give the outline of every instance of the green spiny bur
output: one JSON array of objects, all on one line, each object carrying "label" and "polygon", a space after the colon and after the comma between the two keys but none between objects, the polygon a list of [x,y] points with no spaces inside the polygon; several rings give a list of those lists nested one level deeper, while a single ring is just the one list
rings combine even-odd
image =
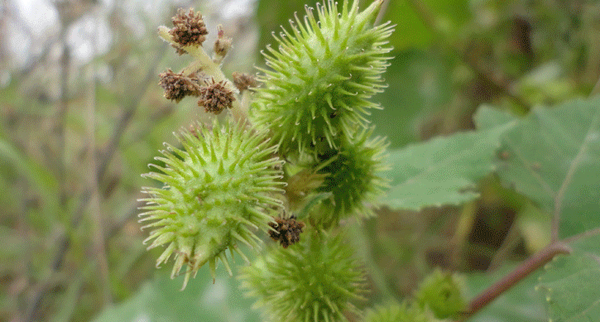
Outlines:
[{"label": "green spiny bur", "polygon": [[168,150],[160,152],[164,155],[155,159],[164,163],[164,167],[156,165],[150,165],[160,171],[148,173],[144,176],[164,183],[162,188],[148,187],[143,190],[150,196],[140,200],[146,202],[139,222],[151,222],[143,227],[153,229],[145,242],[152,241],[148,248],[167,247],[157,260],[157,266],[167,262],[173,254],[175,262],[172,272],[174,278],[186,264],[184,288],[191,275],[196,274],[199,268],[208,262],[214,279],[217,260],[221,260],[231,275],[225,250],[229,249],[232,257],[234,251],[245,257],[237,248],[238,240],[254,248],[259,248],[260,239],[253,233],[258,228],[267,232],[273,210],[282,206],[275,195],[281,193],[281,161],[273,156],[277,146],[272,146],[262,133],[252,133],[240,124],[229,122],[222,124],[215,121],[210,129],[205,126],[198,125],[193,132],[185,131],[177,136],[183,149],[166,144]]},{"label": "green spiny bur", "polygon": [[379,137],[369,140],[373,129],[361,131],[355,138],[341,143],[339,151],[323,162],[318,173],[326,175],[323,184],[315,191],[319,193],[331,192],[331,196],[321,202],[320,206],[316,208],[312,215],[313,222],[327,227],[338,223],[340,219],[346,218],[352,215],[358,215],[367,217],[373,215],[369,203],[375,201],[377,197],[383,194],[383,190],[387,187],[387,181],[380,176],[383,171],[387,169],[383,161],[386,145],[385,140]]},{"label": "green spiny bur", "polygon": [[421,307],[415,303],[407,304],[409,303],[405,301],[400,304],[395,302],[392,302],[377,306],[373,309],[368,310],[365,315],[364,322],[431,322],[442,321],[435,318],[431,312]]},{"label": "green spiny bur", "polygon": [[291,31],[284,30],[277,39],[279,46],[278,50],[270,47],[265,55],[267,64],[272,69],[260,69],[265,74],[259,79],[264,85],[257,90],[250,117],[258,127],[269,128],[276,142],[280,144],[280,153],[287,155],[307,152],[315,155],[337,147],[341,137],[352,137],[356,130],[369,122],[363,117],[369,114],[368,109],[380,107],[367,99],[384,89],[381,76],[388,65],[386,55],[392,49],[384,46],[393,29],[389,24],[372,26],[382,4],[381,0],[375,2],[362,12],[358,13],[358,0],[351,5],[345,0],[341,12],[337,10],[336,4],[331,0],[324,6],[317,5],[317,18],[313,13],[312,8],[308,8],[304,23],[296,16],[296,23],[292,22]]},{"label": "green spiny bur", "polygon": [[415,300],[424,308],[429,308],[435,315],[438,319],[455,318],[466,309],[466,304],[461,292],[461,287],[460,282],[457,276],[437,269],[428,276],[421,283],[415,295]]},{"label": "green spiny bur", "polygon": [[312,230],[305,233],[299,243],[290,246],[286,249],[279,247],[273,249],[265,255],[256,259],[251,266],[245,268],[242,276],[242,287],[246,289],[248,295],[258,298],[256,305],[264,307],[268,314],[269,319],[273,321],[346,321],[342,311],[349,309],[357,311],[349,301],[363,298],[359,295],[365,292],[364,277],[363,271],[353,257],[353,251],[348,243],[344,242],[342,235],[331,236],[325,233]]}]

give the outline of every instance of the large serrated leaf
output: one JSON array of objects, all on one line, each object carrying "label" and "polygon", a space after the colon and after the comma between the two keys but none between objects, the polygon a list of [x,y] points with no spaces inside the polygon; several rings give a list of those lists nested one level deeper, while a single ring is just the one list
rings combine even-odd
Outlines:
[{"label": "large serrated leaf", "polygon": [[537,289],[544,294],[549,316],[552,321],[567,321],[571,322],[586,321],[600,321],[600,235],[584,237],[572,243],[573,252],[569,255],[561,255],[554,258],[552,262],[546,265],[545,272],[540,278],[540,282]]},{"label": "large serrated leaf", "polygon": [[445,138],[437,138],[423,144],[414,145],[390,153],[390,162],[392,166],[389,176],[392,181],[390,189],[384,203],[393,208],[400,209],[418,210],[426,206],[458,205],[476,198],[479,194],[475,190],[477,181],[494,170],[494,155],[500,141],[500,136],[513,126],[513,122],[484,131],[461,133]]},{"label": "large serrated leaf", "polygon": [[500,154],[498,173],[504,184],[515,189],[530,198],[546,211],[560,220],[560,237],[567,237],[600,226],[600,152],[600,97],[595,99],[570,101],[553,108],[537,108],[528,116],[520,121],[517,126],[504,136]]}]

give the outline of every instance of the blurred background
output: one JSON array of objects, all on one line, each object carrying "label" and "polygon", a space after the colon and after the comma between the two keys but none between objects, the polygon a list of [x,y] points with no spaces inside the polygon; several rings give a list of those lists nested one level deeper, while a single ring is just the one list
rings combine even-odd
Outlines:
[{"label": "blurred background", "polygon": [[[160,249],[146,252],[137,218],[141,186],[154,184],[140,177],[164,142],[176,143],[172,134],[205,114],[191,98],[176,105],[163,98],[157,75],[168,68],[177,71],[190,62],[157,37],[157,26],[168,25],[177,8],[195,8],[203,13],[210,33],[206,44],[212,44],[218,23],[233,40],[234,47],[224,62],[224,71],[255,73],[254,66],[261,66],[260,50],[272,42],[271,31],[279,31],[297,11],[301,15],[308,0],[207,0],[201,1],[139,0],[4,0],[0,1],[0,265],[0,321],[261,321],[259,313],[250,309],[252,302],[238,293],[236,279],[219,275],[214,286],[206,268],[180,293],[181,281],[168,279],[169,266],[158,270],[153,265]],[[385,77],[389,90],[375,98],[385,108],[372,114],[377,134],[388,136],[392,150],[436,136],[474,129],[472,115],[481,104],[490,104],[523,116],[538,105],[550,105],[575,97],[588,96],[600,76],[600,3],[589,0],[386,0],[381,19],[398,25],[390,41],[394,58]],[[431,208],[418,213],[380,210],[377,218],[350,224],[357,255],[365,259],[372,291],[369,301],[358,305],[365,308],[388,298],[400,299],[411,294],[418,281],[435,266],[465,272],[467,289],[474,293],[494,279],[480,272],[500,272],[548,243],[549,223],[546,216],[522,197],[502,188],[493,175],[480,182],[481,198],[461,207]],[[513,298],[508,295],[496,312],[483,313],[476,318],[485,321],[485,314],[500,316],[500,321],[544,321],[541,303],[533,290]]]}]

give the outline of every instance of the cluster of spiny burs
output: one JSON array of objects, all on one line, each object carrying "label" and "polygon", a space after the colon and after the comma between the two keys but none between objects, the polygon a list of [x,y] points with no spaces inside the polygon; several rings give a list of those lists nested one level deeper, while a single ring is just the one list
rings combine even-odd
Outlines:
[{"label": "cluster of spiny burs", "polygon": [[[228,115],[207,124],[194,122],[191,127],[177,134],[179,146],[167,145],[152,172],[144,175],[163,184],[142,189],[147,195],[140,215],[143,229],[150,229],[149,248],[164,247],[156,266],[174,259],[172,277],[185,274],[184,285],[207,262],[214,280],[218,260],[231,275],[230,260],[236,252],[249,264],[242,272],[242,287],[264,307],[268,320],[335,321],[345,320],[343,312],[354,308],[350,301],[361,298],[365,290],[364,273],[347,242],[343,226],[349,219],[371,216],[374,205],[386,186],[382,173],[384,166],[385,139],[372,137],[373,130],[368,124],[369,109],[381,108],[369,99],[384,88],[382,76],[388,64],[390,48],[385,45],[394,27],[389,24],[373,25],[383,1],[377,0],[360,12],[357,0],[351,4],[345,0],[339,9],[337,3],[329,0],[313,9],[307,7],[304,19],[298,19],[276,37],[277,47],[267,47],[266,66],[257,77],[236,73],[229,80],[221,70],[221,63],[233,44],[219,26],[212,56],[202,47],[208,32],[201,15],[192,10],[179,12],[173,19],[173,28],[159,27],[159,35],[173,46],[178,54],[189,54],[195,61],[178,73],[168,70],[160,75],[160,86],[164,89],[166,98],[179,102],[192,95],[206,113],[218,114],[226,110]],[[251,263],[239,248],[240,243],[258,251],[267,236],[275,241]]]}]

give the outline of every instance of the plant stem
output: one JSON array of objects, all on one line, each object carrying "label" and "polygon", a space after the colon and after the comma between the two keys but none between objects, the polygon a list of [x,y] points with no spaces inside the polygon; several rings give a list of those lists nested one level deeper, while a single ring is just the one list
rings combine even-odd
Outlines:
[{"label": "plant stem", "polygon": [[[96,105],[97,101],[96,96],[96,71],[94,63],[90,63],[86,68],[87,88],[87,126],[88,131],[87,136],[88,178],[88,183],[92,190],[90,205],[89,209],[93,224],[92,240],[93,244],[93,253],[97,260],[99,275],[100,275],[102,294],[102,306],[109,305],[112,301],[112,297],[110,285],[110,276],[106,248],[106,241],[104,237],[104,224],[107,218],[104,217],[100,209],[100,203],[99,182],[96,173],[97,168],[96,147]],[[97,56],[98,32],[97,27],[93,35],[93,55]],[[99,19],[97,12],[93,12],[93,17],[98,23],[94,25],[99,26]]]},{"label": "plant stem", "polygon": [[486,289],[472,300],[469,305],[467,312],[463,315],[459,321],[464,321],[475,314],[494,300],[533,272],[547,263],[559,254],[568,254],[571,252],[571,248],[562,242],[554,242],[549,245],[522,263],[510,273],[500,280]]},{"label": "plant stem", "polygon": [[65,133],[66,131],[69,102],[68,85],[69,75],[69,71],[71,63],[70,50],[66,39],[66,35],[63,35],[62,40],[63,51],[60,61],[60,91],[61,91],[57,116],[57,121],[55,130],[58,149],[57,153],[58,157],[57,169],[60,193],[60,209],[63,215],[67,213],[66,208],[67,199],[66,166],[65,152],[66,142]]}]

